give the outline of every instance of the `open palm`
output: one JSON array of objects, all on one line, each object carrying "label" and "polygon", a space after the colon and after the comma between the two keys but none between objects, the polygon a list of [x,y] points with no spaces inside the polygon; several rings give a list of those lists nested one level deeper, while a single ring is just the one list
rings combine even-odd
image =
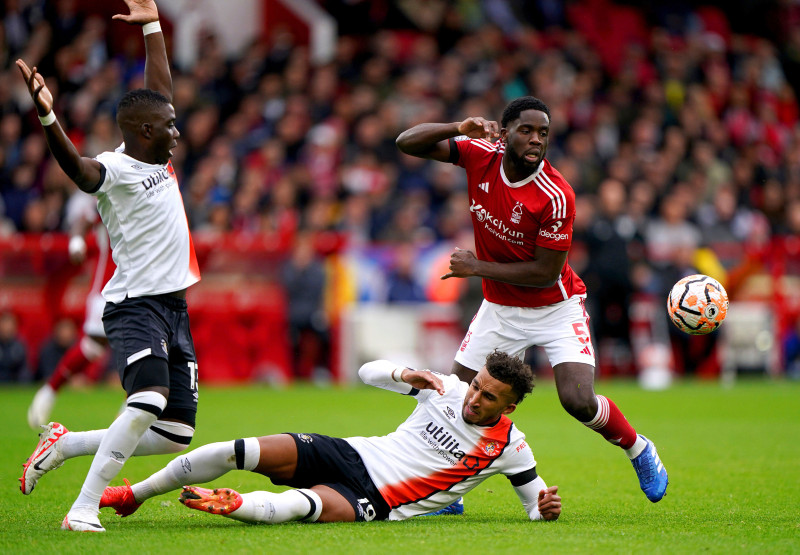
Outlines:
[{"label": "open palm", "polygon": [[43,76],[37,72],[36,66],[32,70],[22,59],[17,59],[16,64],[26,82],[30,94],[33,99],[39,114],[44,115],[48,114],[53,108],[53,97],[46,85]]},{"label": "open palm", "polygon": [[116,14],[111,19],[121,20],[129,24],[138,25],[142,25],[159,20],[158,11],[154,0],[123,0],[129,9],[130,14]]}]

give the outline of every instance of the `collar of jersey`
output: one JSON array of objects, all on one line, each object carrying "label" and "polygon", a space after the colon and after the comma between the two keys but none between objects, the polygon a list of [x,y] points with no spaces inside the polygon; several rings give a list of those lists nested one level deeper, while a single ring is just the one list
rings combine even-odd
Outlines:
[{"label": "collar of jersey", "polygon": [[530,175],[524,179],[517,182],[511,182],[507,177],[504,170],[502,162],[500,166],[500,171],[501,177],[504,183],[508,186],[512,188],[518,188],[523,186],[529,183],[534,180],[537,175],[542,171],[544,163],[544,158],[540,163],[536,170]]},{"label": "collar of jersey", "polygon": [[124,156],[140,165],[155,168],[162,168],[166,167],[169,163],[161,164],[154,164],[142,161],[129,155],[124,152],[120,152],[121,155]]}]

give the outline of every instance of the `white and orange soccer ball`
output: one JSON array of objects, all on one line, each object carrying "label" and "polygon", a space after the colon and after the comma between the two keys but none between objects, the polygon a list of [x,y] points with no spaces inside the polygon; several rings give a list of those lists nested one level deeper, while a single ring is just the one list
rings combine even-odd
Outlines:
[{"label": "white and orange soccer ball", "polygon": [[670,318],[677,328],[686,333],[694,335],[704,335],[716,330],[722,323],[726,317],[729,303],[726,291],[718,281],[706,275],[697,274],[685,277],[677,282],[672,288],[667,300],[667,309]]}]

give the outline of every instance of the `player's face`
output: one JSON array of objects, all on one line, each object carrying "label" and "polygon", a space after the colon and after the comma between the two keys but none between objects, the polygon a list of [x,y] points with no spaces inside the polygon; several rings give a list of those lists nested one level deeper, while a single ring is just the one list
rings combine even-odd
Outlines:
[{"label": "player's face", "polygon": [[175,121],[176,117],[174,107],[170,104],[162,105],[155,109],[150,119],[151,129],[151,141],[150,146],[151,154],[155,162],[159,164],[166,164],[172,156],[174,150],[177,145],[177,140],[180,135],[175,125]]},{"label": "player's face", "polygon": [[495,423],[502,414],[509,414],[516,408],[515,399],[511,386],[492,377],[484,366],[478,373],[470,384],[462,406],[462,416],[465,421],[471,424],[482,425],[490,425]]},{"label": "player's face", "polygon": [[506,152],[517,171],[523,174],[529,174],[537,168],[545,156],[549,139],[549,130],[550,122],[547,114],[538,110],[526,110],[521,112],[518,119],[509,122],[508,127],[501,130],[501,138],[506,142]]}]

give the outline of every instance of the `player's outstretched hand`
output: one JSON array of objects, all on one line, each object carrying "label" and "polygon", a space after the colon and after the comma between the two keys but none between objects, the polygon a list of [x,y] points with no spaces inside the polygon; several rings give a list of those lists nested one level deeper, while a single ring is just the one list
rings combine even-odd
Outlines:
[{"label": "player's outstretched hand", "polygon": [[538,497],[538,509],[544,520],[554,520],[558,519],[561,512],[561,497],[557,494],[558,486],[551,486],[543,490],[540,490]]},{"label": "player's outstretched hand", "polygon": [[53,97],[46,85],[43,77],[37,71],[35,66],[31,69],[22,59],[17,59],[16,64],[25,80],[32,98],[36,107],[37,111],[40,116],[45,116],[53,109]]},{"label": "player's outstretched hand", "polygon": [[154,0],[123,0],[129,9],[130,14],[117,14],[111,17],[115,20],[120,20],[132,25],[143,25],[147,23],[154,22],[159,20],[158,12],[156,4]]},{"label": "player's outstretched hand", "polygon": [[461,278],[475,276],[475,272],[474,265],[478,260],[476,256],[472,251],[461,249],[457,247],[451,255],[449,268],[450,272],[441,276],[440,279],[444,280],[453,277]]},{"label": "player's outstretched hand", "polygon": [[406,383],[417,389],[432,389],[437,391],[441,396],[445,392],[443,384],[440,378],[432,372],[428,371],[420,371],[408,369],[402,373],[402,380]]},{"label": "player's outstretched hand", "polygon": [[495,121],[487,120],[481,117],[469,117],[461,122],[458,126],[459,133],[475,139],[479,138],[490,139],[499,137],[499,124]]}]

